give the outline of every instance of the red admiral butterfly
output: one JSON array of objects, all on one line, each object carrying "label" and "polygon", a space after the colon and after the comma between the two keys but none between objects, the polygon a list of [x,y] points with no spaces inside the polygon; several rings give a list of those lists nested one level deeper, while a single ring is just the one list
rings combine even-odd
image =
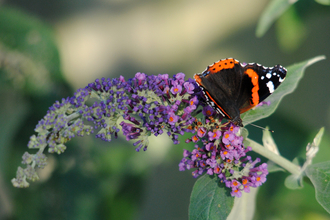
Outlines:
[{"label": "red admiral butterfly", "polygon": [[239,115],[249,110],[257,105],[271,94],[272,94],[285,78],[287,70],[280,65],[268,68],[256,63],[242,64],[237,60],[232,58],[227,58],[214,63],[213,65],[208,66],[203,73],[194,75],[195,80],[201,89],[206,99],[206,102],[224,117],[228,119],[236,125],[243,127],[242,120]]}]

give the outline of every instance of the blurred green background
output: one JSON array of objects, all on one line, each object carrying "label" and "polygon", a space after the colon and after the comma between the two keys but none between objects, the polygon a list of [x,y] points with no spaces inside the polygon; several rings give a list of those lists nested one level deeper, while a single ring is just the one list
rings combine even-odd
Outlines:
[{"label": "blurred green background", "polygon": [[[219,59],[233,57],[243,62],[257,62],[266,66],[278,64],[286,66],[320,55],[330,56],[330,7],[308,0],[300,0],[288,9],[271,27],[262,38],[257,38],[255,33],[258,20],[269,2],[261,0],[174,1],[122,0],[48,0],[0,0],[0,208],[0,219],[187,219],[190,192],[195,181],[189,171],[179,173],[178,164],[181,159],[183,149],[191,149],[192,145],[183,143],[186,137],[182,137],[182,144],[174,146],[166,136],[152,138],[147,152],[136,153],[133,146],[121,136],[108,144],[91,137],[77,138],[68,143],[68,149],[61,155],[48,155],[48,166],[39,172],[41,179],[26,189],[15,189],[10,181],[15,175],[35,126],[55,101],[73,94],[75,90],[100,77],[133,77],[136,72],[151,74],[167,73],[171,75],[182,72],[191,77]],[[309,67],[297,90],[292,94],[284,98],[275,114],[255,124],[267,126],[276,131],[273,135],[282,155],[291,160],[298,155],[303,156],[307,143],[311,142],[320,127],[325,126],[326,130],[319,153],[313,163],[330,160],[329,132],[330,128],[330,61],[324,60]],[[255,219],[330,219],[329,214],[316,202],[313,188],[308,184],[301,190],[292,191],[284,188],[284,180],[288,173],[269,174],[267,183],[260,188]],[[248,126],[251,138],[260,142],[262,130]]]}]

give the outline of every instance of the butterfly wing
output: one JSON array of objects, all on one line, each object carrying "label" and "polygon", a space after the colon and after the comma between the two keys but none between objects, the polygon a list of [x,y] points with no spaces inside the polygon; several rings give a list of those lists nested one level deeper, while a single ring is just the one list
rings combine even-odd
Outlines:
[{"label": "butterfly wing", "polygon": [[285,68],[280,65],[277,65],[273,67],[264,67],[256,63],[252,64],[245,65],[243,72],[243,76],[242,87],[240,93],[241,95],[238,100],[237,104],[239,108],[240,113],[243,113],[254,107],[267,98],[271,94],[272,94],[279,85],[284,81],[287,71]]},{"label": "butterfly wing", "polygon": [[239,117],[240,113],[235,101],[239,98],[239,91],[241,87],[243,74],[243,69],[240,63],[234,59],[230,58],[228,59],[221,60],[211,65],[201,74],[196,74],[195,77],[196,81],[202,89],[209,105],[216,109],[217,112],[221,114],[228,119],[232,120]]}]

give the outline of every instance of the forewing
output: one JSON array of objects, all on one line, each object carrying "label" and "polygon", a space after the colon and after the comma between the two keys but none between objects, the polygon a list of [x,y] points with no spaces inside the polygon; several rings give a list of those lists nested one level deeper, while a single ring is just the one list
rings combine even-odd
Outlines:
[{"label": "forewing", "polygon": [[239,111],[236,102],[239,96],[239,91],[241,87],[242,79],[242,68],[239,62],[233,59],[228,59],[224,60],[221,60],[210,66],[200,75],[202,76],[200,79],[202,85],[207,91],[212,98],[226,115],[230,119],[234,118],[239,115]]}]

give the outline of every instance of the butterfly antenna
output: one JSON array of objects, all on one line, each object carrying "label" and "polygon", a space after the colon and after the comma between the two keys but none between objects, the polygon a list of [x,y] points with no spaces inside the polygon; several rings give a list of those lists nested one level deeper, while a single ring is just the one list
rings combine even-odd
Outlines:
[{"label": "butterfly antenna", "polygon": [[258,128],[260,128],[260,129],[269,131],[273,133],[274,133],[274,131],[260,126],[256,125],[251,123],[252,124],[248,124]]}]

